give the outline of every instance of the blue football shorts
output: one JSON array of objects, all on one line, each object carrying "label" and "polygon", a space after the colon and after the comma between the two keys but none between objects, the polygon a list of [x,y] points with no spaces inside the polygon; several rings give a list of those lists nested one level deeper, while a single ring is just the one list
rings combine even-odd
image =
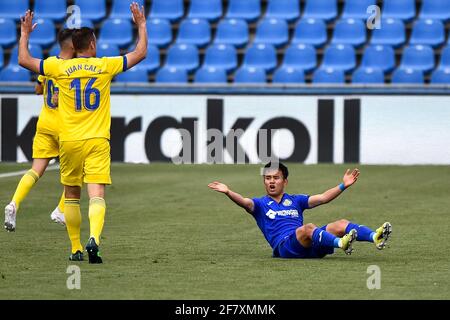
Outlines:
[{"label": "blue football shorts", "polygon": [[[295,229],[293,233],[282,240],[273,251],[273,256],[283,258],[322,258],[329,254],[334,254],[334,247],[325,247],[317,248],[313,246],[309,248],[303,247],[297,239]],[[326,225],[322,226],[319,229],[326,231]]]}]

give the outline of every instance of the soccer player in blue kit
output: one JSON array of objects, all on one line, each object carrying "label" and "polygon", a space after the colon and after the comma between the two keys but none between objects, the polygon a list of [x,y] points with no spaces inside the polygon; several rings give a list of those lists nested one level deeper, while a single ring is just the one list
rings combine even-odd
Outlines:
[{"label": "soccer player in blue kit", "polygon": [[335,248],[340,248],[348,255],[352,253],[354,240],[374,243],[376,248],[380,250],[385,247],[392,231],[391,223],[387,222],[374,231],[363,225],[359,225],[344,219],[339,220],[320,227],[311,223],[303,224],[303,211],[329,202],[336,198],[347,188],[356,182],[360,174],[359,169],[347,170],[341,184],[328,190],[321,194],[313,195],[291,195],[283,192],[288,183],[288,168],[281,163],[268,163],[263,169],[263,179],[267,195],[260,198],[245,198],[239,194],[230,190],[225,184],[216,181],[209,184],[208,187],[216,191],[226,194],[231,200],[244,209],[254,217],[258,226],[273,250],[273,256],[283,258],[322,258],[328,254],[332,254]]}]

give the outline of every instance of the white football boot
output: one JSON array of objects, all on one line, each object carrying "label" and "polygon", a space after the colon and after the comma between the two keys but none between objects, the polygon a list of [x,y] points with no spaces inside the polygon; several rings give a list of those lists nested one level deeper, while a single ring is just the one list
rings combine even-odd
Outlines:
[{"label": "white football boot", "polygon": [[9,232],[14,232],[16,227],[16,205],[14,201],[11,201],[5,208],[5,220],[4,225],[5,229]]},{"label": "white football boot", "polygon": [[65,226],[65,219],[64,214],[60,211],[58,207],[57,206],[53,212],[52,212],[50,216],[52,221],[61,225]]}]

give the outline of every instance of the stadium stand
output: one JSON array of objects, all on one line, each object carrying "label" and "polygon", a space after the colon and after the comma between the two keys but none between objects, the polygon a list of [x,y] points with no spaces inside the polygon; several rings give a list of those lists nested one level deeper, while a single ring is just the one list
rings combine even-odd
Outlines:
[{"label": "stadium stand", "polygon": [[422,71],[416,69],[406,68],[398,68],[393,72],[392,79],[392,83],[397,84],[423,84],[424,82],[424,76]]},{"label": "stadium stand", "polygon": [[352,76],[352,83],[359,84],[370,84],[368,83],[377,84],[383,84],[384,82],[384,74],[382,70],[378,68],[366,67],[361,67],[354,71],[354,72]]},{"label": "stadium stand", "polygon": [[339,70],[332,68],[323,68],[323,67],[316,70],[313,75],[313,83],[320,84],[341,84],[345,83],[345,74],[343,70]]},{"label": "stadium stand", "polygon": [[432,74],[431,81],[432,84],[450,84],[450,68],[447,68],[443,69],[439,69],[435,70]]},{"label": "stadium stand", "polygon": [[121,73],[114,78],[118,82],[125,82],[140,83],[144,83],[148,82],[148,75],[145,69],[137,68],[135,67],[128,70],[126,71],[128,72]]},{"label": "stadium stand", "polygon": [[117,45],[105,42],[100,42],[100,40],[97,44],[97,57],[113,56],[117,56],[120,55],[120,50],[118,46]]},{"label": "stadium stand", "polygon": [[188,81],[188,75],[186,71],[186,70],[173,67],[163,67],[157,71],[155,79],[157,83],[187,83]]},{"label": "stadium stand", "polygon": [[[369,69],[381,69],[385,83],[400,83],[393,80],[394,72],[409,75],[405,70],[416,69],[423,71],[421,81],[425,83],[446,83],[437,81],[447,76],[444,70],[450,68],[449,34],[450,26],[450,1],[445,0],[210,0],[137,0],[146,8],[149,43],[151,49],[142,69],[147,70],[149,82],[156,82],[159,69],[164,69],[169,79],[181,69],[187,70],[187,78],[180,77],[176,82],[195,82],[197,69],[207,70],[211,68],[225,70],[228,83],[234,83],[238,72],[248,72],[249,68],[263,68],[263,77],[267,83],[288,82],[299,75],[290,69],[298,70],[304,80],[297,83],[319,83],[319,74],[340,79],[336,83],[347,83],[379,81],[379,72],[367,73]],[[34,51],[44,58],[59,53],[59,48],[56,43],[56,34],[62,27],[72,27],[74,20],[63,21],[68,15],[65,8],[73,4],[80,6],[82,13],[81,26],[95,27],[99,43],[99,55],[124,54],[136,39],[136,28],[131,22],[129,7],[132,0],[18,0],[14,1],[0,0],[0,46],[2,50],[0,59],[4,69],[17,65],[17,49],[13,48],[20,34],[19,18],[29,7],[35,9],[37,18],[45,18],[32,35],[30,42]],[[370,29],[365,24],[370,15],[366,9],[372,5],[378,5],[381,9],[381,28]],[[105,53],[101,47],[104,44],[119,48]],[[344,81],[340,77],[335,69],[344,70]],[[333,68],[331,76],[326,72]],[[178,70],[171,73],[174,67]]]},{"label": "stadium stand", "polygon": [[0,71],[3,66],[4,64],[4,54],[3,49],[0,45]]},{"label": "stadium stand", "polygon": [[265,83],[266,81],[266,74],[264,70],[259,68],[242,66],[242,67],[237,70],[235,74],[234,81],[234,83]]},{"label": "stadium stand", "polygon": [[194,81],[196,83],[226,83],[227,81],[227,77],[226,72],[225,70],[213,67],[203,67],[199,69],[198,69],[195,74]]},{"label": "stadium stand", "polygon": [[303,83],[305,82],[303,70],[290,67],[283,66],[279,68],[274,72],[272,83],[276,83],[280,84],[297,83]]},{"label": "stadium stand", "polygon": [[0,82],[26,82],[30,81],[30,72],[27,70],[17,65],[9,65],[9,66],[5,68],[0,71]]}]

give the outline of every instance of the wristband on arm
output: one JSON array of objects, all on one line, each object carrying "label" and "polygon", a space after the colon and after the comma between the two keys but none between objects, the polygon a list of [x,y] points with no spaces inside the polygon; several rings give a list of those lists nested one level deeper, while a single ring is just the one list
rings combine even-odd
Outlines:
[{"label": "wristband on arm", "polygon": [[344,191],[346,189],[344,183],[340,183],[342,184],[338,184],[340,185],[338,186],[341,191]]}]

